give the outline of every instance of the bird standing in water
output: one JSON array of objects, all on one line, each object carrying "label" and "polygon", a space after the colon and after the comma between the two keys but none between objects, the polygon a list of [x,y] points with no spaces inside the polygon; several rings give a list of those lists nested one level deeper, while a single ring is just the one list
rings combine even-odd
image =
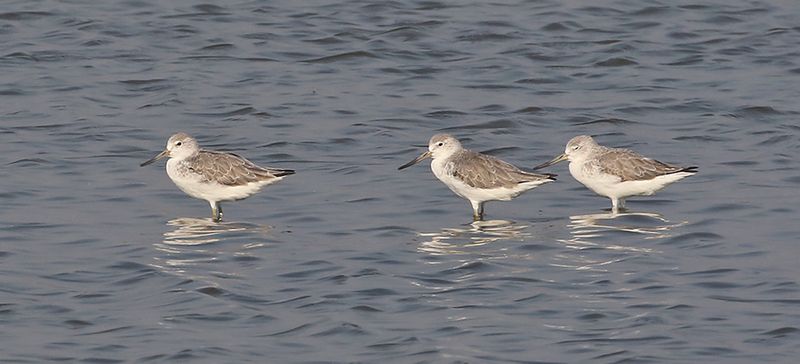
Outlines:
[{"label": "bird standing in water", "polygon": [[547,162],[535,167],[536,170],[555,164],[561,161],[568,160],[570,173],[578,181],[597,194],[610,198],[612,202],[612,211],[617,212],[624,208],[625,198],[640,195],[651,195],[670,184],[696,173],[698,166],[682,167],[665,163],[646,157],[627,149],[605,147],[597,144],[591,136],[582,135],[572,138],[567,144],[564,153]]},{"label": "bird standing in water", "polygon": [[232,201],[246,198],[258,192],[263,187],[281,180],[286,176],[294,174],[294,170],[261,167],[238,155],[231,153],[213,151],[201,149],[197,141],[186,133],[177,133],[170,137],[167,142],[166,149],[149,160],[144,162],[139,166],[146,166],[162,158],[169,157],[166,166],[167,173],[171,180],[184,192],[193,197],[208,201],[212,210],[212,220],[216,222],[222,221],[222,214],[221,201]]},{"label": "bird standing in water", "polygon": [[485,202],[495,200],[507,201],[521,194],[542,184],[554,181],[555,174],[539,174],[523,171],[516,167],[495,157],[464,149],[459,141],[451,135],[445,134],[436,134],[429,141],[428,150],[413,160],[399,167],[400,171],[427,158],[432,158],[431,167],[433,174],[457,195],[469,200],[473,209],[473,217],[475,221],[483,220]]}]

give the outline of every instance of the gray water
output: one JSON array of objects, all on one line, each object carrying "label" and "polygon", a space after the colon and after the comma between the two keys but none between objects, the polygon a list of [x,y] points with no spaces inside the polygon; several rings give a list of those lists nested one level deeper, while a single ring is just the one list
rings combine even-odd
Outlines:
[{"label": "gray water", "polygon": [[[382,1],[168,1],[16,0],[0,4],[0,284],[0,363],[116,363],[129,362],[272,363],[643,363],[648,362],[795,363],[800,353],[799,163],[800,141],[800,6],[794,1],[522,1],[500,2]],[[629,214],[611,216],[609,200],[593,194],[571,178],[564,163],[551,169],[560,179],[507,202],[488,203],[486,223],[471,225],[470,206],[434,178],[426,163],[399,172],[395,168],[416,156],[437,131],[455,134],[466,146],[529,168],[557,155],[572,136],[592,133],[601,144],[629,148],[664,161],[700,166],[700,172],[650,197],[628,200]],[[163,149],[166,139],[176,131],[189,132],[208,148],[237,152],[259,164],[299,171],[247,200],[225,204],[225,223],[211,224],[208,203],[185,196],[168,180],[162,162],[141,169],[137,165]]]}]

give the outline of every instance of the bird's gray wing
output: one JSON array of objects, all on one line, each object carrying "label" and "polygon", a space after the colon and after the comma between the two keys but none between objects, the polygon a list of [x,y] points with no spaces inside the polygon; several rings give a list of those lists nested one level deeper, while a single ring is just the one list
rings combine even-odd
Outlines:
[{"label": "bird's gray wing", "polygon": [[261,167],[238,155],[230,153],[202,150],[188,162],[192,171],[202,176],[205,181],[212,181],[229,186],[234,186],[245,185],[249,183],[263,181],[295,173],[291,170],[275,169]]},{"label": "bird's gray wing", "polygon": [[601,172],[614,175],[620,177],[622,181],[636,181],[649,180],[659,176],[679,172],[685,169],[682,167],[669,164],[654,159],[648,158],[630,150],[624,149],[613,149],[609,148],[598,156],[595,165]]},{"label": "bird's gray wing", "polygon": [[502,187],[511,188],[521,183],[537,181],[553,180],[553,175],[547,174],[547,175],[525,172],[510,164],[495,157],[466,150],[461,152],[453,157],[449,167],[450,173],[468,185],[477,188],[497,188]]}]

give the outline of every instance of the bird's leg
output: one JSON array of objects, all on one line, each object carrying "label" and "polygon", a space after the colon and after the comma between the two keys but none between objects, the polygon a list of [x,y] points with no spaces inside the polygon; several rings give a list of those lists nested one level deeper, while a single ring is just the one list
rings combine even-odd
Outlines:
[{"label": "bird's leg", "polygon": [[483,206],[483,202],[476,202],[470,201],[471,204],[473,209],[473,220],[476,221],[482,221],[483,219],[483,215],[484,211]]},{"label": "bird's leg", "polygon": [[626,210],[625,207],[625,202],[624,198],[619,198],[613,197],[611,198],[612,202],[612,213],[616,214],[617,213],[623,212]]},{"label": "bird's leg", "polygon": [[222,213],[221,206],[219,202],[213,201],[209,201],[212,211],[212,221],[215,222],[219,222],[221,221]]}]

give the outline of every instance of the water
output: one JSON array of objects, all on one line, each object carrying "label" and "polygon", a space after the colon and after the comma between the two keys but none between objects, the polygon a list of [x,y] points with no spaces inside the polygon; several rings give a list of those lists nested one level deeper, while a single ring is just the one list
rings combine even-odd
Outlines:
[{"label": "water", "polygon": [[[326,363],[331,362],[507,363],[794,362],[800,353],[800,295],[798,259],[799,116],[798,97],[800,10],[793,1],[594,1],[440,2],[154,1],[4,1],[0,10],[0,163],[0,338],[3,363],[84,362]],[[398,172],[396,167],[416,156],[431,135],[442,131],[456,134],[466,146],[530,168],[556,155],[574,134],[593,134],[604,145],[629,147],[662,160],[701,166],[699,172],[653,197],[628,200],[629,215],[609,217],[610,202],[575,183],[563,164],[551,169],[561,178],[509,202],[486,204],[488,222],[471,227],[469,205],[433,178],[426,164]],[[168,179],[161,165],[138,168],[176,131],[190,132],[206,147],[238,152],[258,163],[299,172],[248,200],[225,204],[225,224],[208,224],[209,205],[183,195]]]}]

